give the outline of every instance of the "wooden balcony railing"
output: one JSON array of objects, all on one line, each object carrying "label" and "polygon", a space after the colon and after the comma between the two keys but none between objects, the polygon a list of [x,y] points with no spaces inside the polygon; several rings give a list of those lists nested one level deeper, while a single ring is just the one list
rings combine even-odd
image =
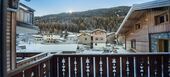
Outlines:
[{"label": "wooden balcony railing", "polygon": [[170,24],[170,23],[165,23],[161,24],[152,26],[149,26],[149,33],[156,33],[165,32],[169,32],[170,30],[170,26],[169,28]]},{"label": "wooden balcony railing", "polygon": [[45,57],[49,56],[49,53],[43,53],[36,55],[32,57],[28,58],[25,59],[17,62],[17,67],[22,66],[27,64],[32,63],[41,59]]},{"label": "wooden balcony railing", "polygon": [[89,55],[83,54],[68,54],[70,55],[64,54],[58,54],[52,55],[48,57],[42,58],[41,60],[31,63],[21,66],[23,67],[18,67],[18,68],[10,72],[9,72],[8,76],[11,77],[170,77],[170,53],[144,53],[146,54],[139,53],[136,53],[132,54],[100,54],[96,55],[91,54]]}]

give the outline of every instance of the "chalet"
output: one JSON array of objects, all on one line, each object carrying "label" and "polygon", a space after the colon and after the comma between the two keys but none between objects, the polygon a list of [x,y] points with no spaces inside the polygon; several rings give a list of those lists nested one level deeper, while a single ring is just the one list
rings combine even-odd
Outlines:
[{"label": "chalet", "polygon": [[36,43],[43,43],[44,40],[42,35],[32,35],[32,36],[34,40],[33,42]]},{"label": "chalet", "polygon": [[58,37],[56,36],[58,35],[50,34],[52,33],[43,35],[44,42],[47,43],[56,43]]},{"label": "chalet", "polygon": [[92,43],[93,49],[104,49],[102,48],[106,47],[106,35],[107,35],[105,30],[99,29],[94,30],[91,34],[92,36]]},{"label": "chalet", "polygon": [[[17,43],[19,43],[21,41],[28,43],[30,43],[33,39],[32,35],[36,33],[38,33],[38,27],[34,26],[33,22],[34,16],[34,11],[36,11],[31,8],[21,3],[19,3],[19,5],[16,16],[16,25],[17,25],[16,29],[17,39]],[[22,35],[24,36],[19,36]]]},{"label": "chalet", "polygon": [[33,22],[34,16],[34,11],[36,11],[31,8],[21,3],[19,3],[19,8],[17,12],[17,24],[16,31],[17,29],[17,34],[24,33],[37,33],[38,29],[38,27],[34,26]]},{"label": "chalet", "polygon": [[124,38],[125,43],[125,47],[127,50],[131,50],[139,52],[169,52],[170,50],[170,0],[154,0],[156,1],[146,2],[148,3],[137,4],[133,5],[128,13],[120,27],[116,33]]},{"label": "chalet", "polygon": [[76,34],[69,34],[66,39],[67,43],[77,43],[77,41],[78,39]]},{"label": "chalet", "polygon": [[78,40],[79,38],[78,42],[79,44],[90,45],[91,43],[91,35],[88,33],[80,33],[80,35],[78,35]]}]

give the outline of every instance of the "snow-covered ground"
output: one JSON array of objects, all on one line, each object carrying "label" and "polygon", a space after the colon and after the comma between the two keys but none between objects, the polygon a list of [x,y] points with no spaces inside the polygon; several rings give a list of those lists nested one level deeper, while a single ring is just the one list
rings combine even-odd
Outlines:
[{"label": "snow-covered ground", "polygon": [[24,49],[20,50],[22,49],[17,50],[17,52],[56,52],[71,51],[76,51],[77,49],[77,44],[21,44],[18,46],[24,46],[27,48],[23,50]]},{"label": "snow-covered ground", "polygon": [[[128,53],[134,53],[129,51],[128,51],[123,48],[123,46],[117,45],[115,47],[117,53],[125,54]],[[113,53],[114,53],[114,52],[113,51]]]},{"label": "snow-covered ground", "polygon": [[100,51],[90,50],[85,50],[78,53],[79,54],[100,54],[104,53],[104,51]]},{"label": "snow-covered ground", "polygon": [[[18,40],[17,45],[17,52],[59,52],[57,53],[66,52],[75,52],[79,54],[98,54],[109,53],[113,54],[120,53],[124,54],[129,53],[131,52],[129,52],[123,48],[123,46],[114,45],[110,44],[107,44],[105,48],[97,49],[99,50],[91,49],[91,46],[89,45],[77,44],[78,38],[77,39],[77,34],[70,34],[66,39],[57,35],[56,36],[57,40],[56,38],[57,43],[50,44],[42,43],[34,43],[34,41],[28,40],[31,42],[27,42],[20,40]],[[23,37],[26,35],[20,35]],[[26,38],[21,38],[24,39]]]}]

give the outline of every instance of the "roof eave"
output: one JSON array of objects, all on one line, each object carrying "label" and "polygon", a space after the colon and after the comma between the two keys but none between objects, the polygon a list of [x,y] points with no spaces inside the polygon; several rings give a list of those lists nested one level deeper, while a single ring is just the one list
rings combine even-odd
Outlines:
[{"label": "roof eave", "polygon": [[130,15],[131,15],[134,10],[134,5],[133,5],[125,17],[125,19],[123,21],[115,34],[118,35],[116,34],[120,34],[120,32],[123,27],[125,23],[128,19]]}]

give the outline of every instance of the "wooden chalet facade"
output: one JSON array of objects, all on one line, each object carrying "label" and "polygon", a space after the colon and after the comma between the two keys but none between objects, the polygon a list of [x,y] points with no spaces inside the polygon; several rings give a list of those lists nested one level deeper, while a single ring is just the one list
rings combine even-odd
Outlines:
[{"label": "wooden chalet facade", "polygon": [[127,50],[131,50],[139,52],[169,52],[170,50],[170,0],[157,0],[155,1],[149,2],[141,4],[133,5],[129,12],[123,21],[123,22],[118,30],[116,34],[117,34],[123,37],[125,41],[125,47]]},{"label": "wooden chalet facade", "polygon": [[100,29],[96,29],[91,33],[92,39],[91,38],[92,42],[92,45],[93,49],[102,49],[106,47],[106,41],[107,41],[106,37],[107,35],[105,30]]},{"label": "wooden chalet facade", "polygon": [[80,44],[89,45],[91,45],[91,40],[92,42],[91,38],[92,40],[91,35],[90,33],[84,33],[86,32],[82,33],[78,36],[79,41],[78,39],[78,43]]},{"label": "wooden chalet facade", "polygon": [[20,34],[25,34],[38,33],[38,27],[35,26],[33,22],[34,18],[34,12],[35,10],[21,3],[19,3],[19,6],[17,12],[17,27],[16,28],[17,32],[15,33]]}]

